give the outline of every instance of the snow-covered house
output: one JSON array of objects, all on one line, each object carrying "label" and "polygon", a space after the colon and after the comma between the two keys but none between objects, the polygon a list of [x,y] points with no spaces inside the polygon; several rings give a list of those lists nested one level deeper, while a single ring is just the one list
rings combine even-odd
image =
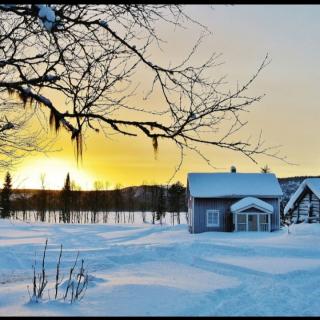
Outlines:
[{"label": "snow-covered house", "polygon": [[243,173],[231,172],[229,173],[189,173],[187,180],[187,190],[189,221],[189,231],[192,233],[199,233],[209,231],[272,231],[280,229],[280,202],[283,194],[278,181],[275,175],[270,173]]},{"label": "snow-covered house", "polygon": [[298,188],[293,194],[284,209],[284,215],[288,217],[289,216],[296,222],[300,222],[304,221],[309,222],[320,221],[320,178],[308,178],[303,181]]}]

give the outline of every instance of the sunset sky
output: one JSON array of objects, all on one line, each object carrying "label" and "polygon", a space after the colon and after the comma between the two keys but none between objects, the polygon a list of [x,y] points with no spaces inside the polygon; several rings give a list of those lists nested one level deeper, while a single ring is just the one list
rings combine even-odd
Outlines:
[{"label": "sunset sky", "polygon": [[[271,146],[282,145],[280,151],[288,160],[297,165],[290,165],[279,160],[263,156],[257,157],[258,165],[239,153],[213,148],[202,148],[217,169],[212,169],[197,155],[187,152],[181,169],[172,182],[179,180],[185,184],[187,172],[218,172],[229,171],[231,165],[235,165],[238,172],[259,172],[261,167],[267,164],[278,177],[301,175],[320,175],[320,109],[319,105],[320,97],[320,38],[320,5],[237,5],[233,6],[215,5],[212,9],[205,5],[193,5],[186,8],[187,12],[196,20],[207,26],[213,32],[204,41],[198,52],[200,61],[206,58],[210,52],[222,53],[220,60],[224,63],[216,70],[217,75],[226,74],[230,88],[235,88],[237,81],[243,82],[254,74],[266,54],[270,56],[271,62],[263,71],[250,90],[251,95],[267,94],[262,101],[253,105],[250,112],[243,117],[250,122],[240,135],[245,137],[251,135],[257,139],[261,130],[266,143]],[[122,186],[137,185],[144,183],[167,183],[179,161],[179,152],[173,143],[159,141],[159,153],[155,160],[151,141],[144,137],[134,138],[115,135],[107,139],[101,134],[95,133],[88,134],[82,163],[77,164],[72,143],[68,134],[61,130],[54,148],[61,151],[33,155],[26,158],[12,171],[14,186],[20,188],[40,188],[40,175],[44,173],[47,188],[61,189],[67,171],[82,189],[92,189],[94,181],[108,182],[111,189],[119,182]],[[171,25],[159,25],[159,33],[169,42],[163,46],[161,61],[177,61],[187,54],[200,34],[200,28],[190,24],[187,30],[175,30]],[[151,60],[161,53],[153,52]],[[3,181],[4,171],[1,176]]]}]

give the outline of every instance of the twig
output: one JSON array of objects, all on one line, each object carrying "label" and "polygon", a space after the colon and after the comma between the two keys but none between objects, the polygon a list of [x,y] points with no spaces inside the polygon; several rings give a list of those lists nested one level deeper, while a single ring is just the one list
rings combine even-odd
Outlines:
[{"label": "twig", "polygon": [[59,257],[57,265],[56,277],[55,292],[55,299],[57,299],[58,289],[58,287],[61,282],[59,282],[59,276],[60,262],[62,254],[62,244],[61,244]]},{"label": "twig", "polygon": [[77,256],[75,262],[73,266],[70,270],[69,276],[68,283],[64,297],[64,301],[65,300],[68,294],[69,289],[70,285],[70,283],[73,284],[73,282],[71,282],[72,276],[72,274],[77,263],[78,258],[79,254],[79,252],[78,250]]}]

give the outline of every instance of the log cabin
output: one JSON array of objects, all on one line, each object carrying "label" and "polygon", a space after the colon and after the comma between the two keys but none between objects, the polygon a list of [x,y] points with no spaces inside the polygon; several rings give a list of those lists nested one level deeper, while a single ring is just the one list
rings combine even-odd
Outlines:
[{"label": "log cabin", "polygon": [[237,173],[234,168],[228,173],[189,173],[187,179],[187,193],[188,213],[189,217],[188,221],[189,233],[200,233],[210,231],[222,231],[226,232],[237,231],[272,231],[279,230],[280,226],[280,202],[283,195],[280,185],[275,175],[271,173]]},{"label": "log cabin", "polygon": [[288,219],[295,223],[306,222],[320,222],[320,178],[308,178],[303,181],[298,188],[292,195],[289,200],[284,209],[284,216]]}]

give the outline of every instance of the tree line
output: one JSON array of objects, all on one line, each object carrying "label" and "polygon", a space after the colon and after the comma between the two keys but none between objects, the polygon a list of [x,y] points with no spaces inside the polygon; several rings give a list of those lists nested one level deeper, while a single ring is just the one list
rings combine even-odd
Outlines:
[{"label": "tree line", "polygon": [[180,214],[187,211],[186,202],[186,188],[179,181],[169,186],[165,186],[157,184],[123,188],[118,184],[114,190],[107,190],[108,186],[100,182],[95,182],[93,191],[83,191],[79,188],[71,181],[69,173],[66,176],[62,190],[46,190],[43,178],[42,180],[42,187],[38,190],[18,189],[12,190],[12,179],[10,173],[7,172],[1,193],[1,200],[0,205],[2,218],[14,217],[17,212],[21,212],[24,221],[27,217],[27,212],[33,211],[35,215],[35,219],[39,221],[47,221],[50,215],[54,216],[54,222],[62,222],[66,223],[79,222],[89,222],[93,223],[98,222],[98,213],[103,212],[103,222],[108,224],[109,213],[114,212],[113,217],[116,223],[133,223],[135,218],[134,212],[138,211],[141,212],[143,222],[146,222],[146,213],[151,211],[152,221],[153,225],[157,220],[160,224],[167,212],[170,212],[172,225],[176,221],[180,224]]}]

